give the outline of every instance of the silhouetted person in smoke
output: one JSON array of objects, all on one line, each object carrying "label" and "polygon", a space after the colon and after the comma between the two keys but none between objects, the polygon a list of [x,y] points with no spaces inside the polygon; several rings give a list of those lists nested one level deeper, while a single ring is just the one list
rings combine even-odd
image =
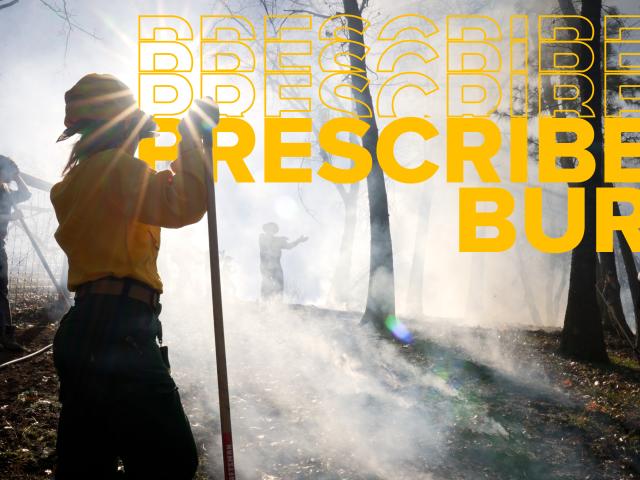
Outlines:
[{"label": "silhouetted person in smoke", "polygon": [[[20,351],[24,349],[17,343],[15,337],[15,328],[12,324],[11,312],[8,297],[8,260],[5,248],[5,242],[7,234],[9,221],[20,219],[21,212],[13,208],[15,204],[28,200],[32,196],[26,185],[19,175],[19,170],[16,164],[8,157],[0,155],[0,348],[12,351]],[[17,183],[18,189],[14,191],[8,188],[8,184],[13,181]]]},{"label": "silhouetted person in smoke", "polygon": [[284,288],[283,270],[281,263],[281,258],[282,250],[287,249],[291,249],[308,240],[307,236],[301,236],[293,242],[289,242],[287,238],[282,236],[276,236],[279,230],[278,225],[272,222],[264,225],[262,233],[259,240],[260,246],[260,263],[262,279],[261,288],[261,296],[262,300],[281,300]]}]

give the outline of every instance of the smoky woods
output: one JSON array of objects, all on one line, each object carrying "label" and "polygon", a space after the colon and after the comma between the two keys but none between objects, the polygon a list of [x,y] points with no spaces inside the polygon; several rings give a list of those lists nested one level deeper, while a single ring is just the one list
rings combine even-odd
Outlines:
[{"label": "smoky woods", "polygon": [[[629,159],[640,158],[640,148],[633,137],[639,129],[637,91],[637,30],[623,28],[618,15],[604,16],[605,75],[599,80],[589,75],[601,58],[594,22],[581,15],[511,15],[507,29],[491,17],[480,15],[447,15],[441,25],[421,14],[397,15],[374,27],[368,19],[353,13],[345,2],[345,14],[317,18],[303,12],[263,17],[264,30],[242,15],[201,15],[199,41],[189,20],[176,16],[139,16],[139,97],[141,106],[153,113],[160,131],[174,136],[173,146],[158,146],[152,138],[142,141],[139,153],[153,168],[158,160],[174,160],[177,156],[179,117],[189,108],[197,91],[214,99],[221,107],[222,120],[213,133],[212,163],[215,180],[223,167],[237,183],[254,183],[258,174],[265,183],[311,183],[314,178],[338,184],[355,184],[366,179],[371,188],[372,215],[381,220],[387,207],[384,177],[403,184],[418,184],[442,174],[446,182],[463,184],[466,165],[474,169],[473,186],[461,186],[459,194],[459,250],[463,252],[500,252],[516,244],[516,229],[511,218],[517,206],[513,194],[499,183],[526,184],[523,205],[526,240],[537,249],[550,254],[571,251],[581,242],[585,228],[585,205],[594,198],[597,223],[596,251],[611,252],[614,233],[621,231],[634,250],[640,249],[640,218],[635,213],[622,217],[613,213],[618,201],[636,206],[639,199],[636,190],[616,188],[614,184],[640,181],[640,170],[628,166]],[[565,234],[551,237],[544,232],[543,185],[550,183],[568,184]],[[427,154],[416,164],[408,164],[397,147],[409,138]],[[500,173],[496,167],[504,146],[509,154],[508,173]],[[582,188],[596,175],[604,177],[597,190]],[[323,159],[318,168],[311,168],[316,145]],[[401,115],[411,106],[425,113],[421,116]],[[444,150],[430,147],[444,134]],[[593,118],[599,114],[605,118],[597,126]],[[537,41],[532,41],[531,29],[537,30]],[[536,66],[528,57],[537,54]],[[498,233],[486,236],[487,227]],[[199,66],[193,58],[200,53]],[[256,155],[263,165],[255,165]]]},{"label": "smoky woods", "polygon": [[639,0],[241,0],[112,0],[0,0],[1,59],[0,105],[0,479],[254,480],[463,480],[567,479],[640,480],[640,308],[638,191],[640,179],[640,8]]},{"label": "smoky woods", "polygon": [[[492,163],[502,146],[502,134],[497,123],[485,118],[447,118],[446,159],[425,160],[416,167],[405,167],[394,153],[396,141],[403,135],[409,133],[417,134],[426,142],[440,134],[435,126],[424,118],[406,117],[393,120],[381,129],[376,147],[377,161],[384,173],[392,180],[411,184],[429,181],[439,170],[439,164],[445,165],[447,182],[464,183],[465,164],[471,164],[482,182],[496,184],[507,181],[513,183],[567,183],[578,184],[592,178],[596,168],[596,161],[589,148],[594,138],[593,129],[586,119],[543,117],[539,119],[539,150],[536,176],[528,171],[528,138],[526,134],[526,119],[511,119],[510,172],[508,178],[502,178]],[[503,251],[512,247],[516,240],[516,230],[508,218],[514,212],[515,202],[513,195],[506,189],[494,186],[481,188],[461,188],[459,197],[460,227],[459,243],[461,251]],[[313,133],[313,123],[311,118],[266,118],[264,122],[263,169],[265,183],[310,183],[313,178],[313,169],[306,167],[285,167],[282,162],[287,158],[311,158],[312,146],[311,142],[285,141],[285,135]],[[322,180],[344,184],[358,183],[370,175],[373,163],[372,154],[360,143],[341,140],[339,134],[348,134],[350,138],[363,138],[371,126],[362,119],[342,117],[329,120],[320,126],[318,135],[319,147],[330,155],[350,160],[348,169],[326,162],[322,163],[316,173]],[[525,187],[525,223],[527,239],[535,248],[548,253],[560,253],[572,250],[581,240],[584,230],[585,193],[583,188],[573,187],[568,189],[567,230],[560,238],[546,235],[543,228],[543,193],[540,187]],[[598,188],[597,195],[597,251],[612,251],[614,233],[621,229],[633,250],[640,250],[640,193],[636,188]],[[212,155],[214,177],[217,181],[220,164],[225,164],[236,182],[251,183],[256,181],[246,161],[255,149],[256,135],[251,124],[240,118],[226,118],[214,129]],[[605,148],[604,179],[607,184],[640,182],[640,169],[623,167],[623,158],[640,157],[640,144],[623,141],[624,135],[640,130],[640,118],[608,118],[605,122]],[[624,202],[633,205],[635,213],[625,216],[613,215],[615,202]],[[151,142],[142,145],[140,152],[143,159],[158,158],[158,148]],[[498,229],[498,236],[481,238],[476,235],[477,227],[493,227]],[[570,168],[565,168],[557,161],[562,158],[578,159]],[[482,140],[471,145],[464,138],[470,134],[478,134]],[[482,202],[495,205],[494,211],[479,211],[478,207]],[[178,119],[161,119],[163,127],[177,126]],[[570,142],[559,142],[560,136],[570,134],[576,138]],[[231,143],[218,140],[229,133],[236,140]]]}]

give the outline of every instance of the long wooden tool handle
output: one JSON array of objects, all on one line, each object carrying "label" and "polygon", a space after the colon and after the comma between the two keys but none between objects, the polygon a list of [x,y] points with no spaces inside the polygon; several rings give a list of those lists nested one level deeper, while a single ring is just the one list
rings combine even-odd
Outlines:
[{"label": "long wooden tool handle", "polygon": [[206,156],[205,163],[207,195],[207,210],[210,262],[211,284],[213,311],[213,316],[217,373],[222,442],[224,473],[225,480],[235,480],[235,473],[229,396],[223,318],[219,256],[215,191],[212,166],[212,155],[211,136],[204,139]]}]

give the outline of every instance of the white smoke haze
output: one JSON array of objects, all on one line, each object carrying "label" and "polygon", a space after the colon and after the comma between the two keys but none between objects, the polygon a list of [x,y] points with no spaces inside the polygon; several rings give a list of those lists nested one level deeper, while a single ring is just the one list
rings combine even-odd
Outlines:
[{"label": "white smoke haze", "polygon": [[[539,365],[530,363],[523,345],[506,346],[497,337],[501,332],[489,329],[483,336],[441,321],[406,320],[419,342],[407,349],[380,339],[367,328],[360,326],[358,314],[321,310],[316,308],[267,305],[239,300],[225,290],[225,322],[235,447],[237,466],[243,478],[313,478],[444,479],[460,473],[457,466],[448,467],[449,446],[463,431],[508,443],[512,427],[493,417],[489,401],[474,397],[473,389],[480,387],[482,374],[467,369],[491,368],[499,378],[561,403],[564,398],[549,384]],[[162,261],[167,287],[162,316],[175,370],[196,435],[215,459],[220,449],[217,434],[217,397],[206,249],[196,243],[204,241],[195,228],[166,235]],[[220,472],[219,464],[208,465],[213,474]],[[184,249],[172,248],[178,241]],[[186,270],[183,265],[198,266]]]},{"label": "white smoke haze", "polygon": [[[472,458],[459,470],[449,464],[452,451],[464,458],[455,440],[465,435],[526,451],[537,452],[540,463],[520,465],[533,478],[546,478],[543,463],[555,455],[564,456],[566,464],[587,473],[591,465],[582,445],[559,445],[554,450],[522,440],[520,432],[536,427],[516,418],[498,418],[484,394],[487,374],[496,389],[502,384],[557,402],[565,402],[521,344],[507,345],[498,337],[511,328],[560,327],[566,299],[569,255],[543,255],[529,246],[523,234],[523,186],[501,183],[516,196],[517,247],[505,253],[463,254],[458,252],[458,185],[445,184],[446,136],[443,108],[431,120],[441,134],[427,143],[409,134],[397,144],[396,153],[405,165],[414,166],[426,158],[441,166],[437,176],[425,184],[407,185],[387,181],[394,256],[397,311],[418,341],[408,349],[381,340],[359,323],[367,292],[369,251],[368,207],[365,184],[359,191],[348,304],[331,298],[332,281],[337,267],[345,208],[334,186],[316,177],[307,185],[263,183],[262,105],[258,104],[249,120],[256,130],[256,149],[247,162],[257,183],[237,185],[222,166],[217,192],[227,348],[236,459],[241,478],[398,479],[477,478]],[[137,81],[137,14],[165,13],[186,16],[196,28],[199,14],[217,13],[208,1],[97,1],[71,2],[76,21],[102,39],[93,40],[74,30],[65,58],[65,26],[35,2],[25,2],[1,12],[0,75],[0,154],[12,156],[25,172],[56,182],[70,147],[53,143],[63,128],[63,93],[83,75],[91,71],[113,73],[135,88]],[[217,396],[206,224],[202,222],[178,231],[164,230],[159,265],[165,286],[162,319],[173,368],[195,431],[212,458],[219,458]],[[530,28],[534,30],[536,13],[549,13],[557,6],[553,1],[529,2],[528,11],[511,2],[386,2],[370,0],[380,14],[374,24],[391,15],[414,11],[432,17],[442,29],[434,46],[444,53],[444,14],[471,12],[506,18],[510,13],[531,13]],[[258,239],[263,223],[278,222],[281,234],[293,239],[307,234],[310,241],[284,253],[285,301],[297,307],[261,305],[258,301],[260,284]],[[545,186],[545,225],[547,233],[562,233],[566,223],[566,185]],[[409,279],[415,248],[424,250],[423,287],[415,292]],[[505,179],[509,164],[508,137],[494,163]],[[425,243],[416,245],[418,223],[429,214]],[[441,85],[446,84],[443,57],[432,75]],[[401,109],[402,115],[423,115],[419,101]],[[619,2],[625,13],[639,13],[637,3]],[[465,186],[480,185],[470,168]],[[422,312],[415,312],[414,297],[422,298]],[[537,163],[530,161],[533,186]],[[209,465],[212,472],[219,472],[220,464]],[[262,15],[248,7],[247,16]],[[307,163],[316,171],[317,161]]]},{"label": "white smoke haze", "polygon": [[[475,404],[470,407],[455,387],[423,365],[414,364],[398,352],[398,347],[375,337],[358,325],[358,318],[348,314],[336,314],[239,303],[226,306],[229,373],[237,463],[243,478],[258,478],[262,475],[272,475],[276,478],[334,478],[336,473],[345,472],[340,478],[382,478],[417,479],[438,478],[425,473],[446,462],[447,442],[458,422],[469,422],[462,427],[474,432],[509,437],[506,429],[489,415],[488,406]],[[207,420],[217,414],[215,390],[189,383],[198,380],[211,383],[215,377],[210,341],[209,316],[203,315],[201,336],[181,335],[171,338],[171,345],[178,345],[178,355],[174,356],[178,378],[192,371],[182,388],[187,393],[206,392],[206,397],[186,398],[187,405],[198,405]],[[220,450],[215,436],[207,447],[215,453]],[[454,411],[456,405],[473,410],[473,415]],[[201,428],[196,415],[194,430]],[[186,353],[183,349],[185,345],[192,346]],[[190,323],[197,321],[190,315]]]}]

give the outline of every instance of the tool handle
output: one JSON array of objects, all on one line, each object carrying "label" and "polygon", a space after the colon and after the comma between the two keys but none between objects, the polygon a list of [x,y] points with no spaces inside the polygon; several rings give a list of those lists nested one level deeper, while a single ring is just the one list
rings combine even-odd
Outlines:
[{"label": "tool handle", "polygon": [[212,164],[213,160],[211,134],[203,137],[206,157],[205,162],[205,178],[207,193],[207,214],[209,242],[211,284],[215,346],[221,427],[224,473],[225,480],[235,480],[235,473],[229,396],[223,318],[220,270],[215,191]]}]

